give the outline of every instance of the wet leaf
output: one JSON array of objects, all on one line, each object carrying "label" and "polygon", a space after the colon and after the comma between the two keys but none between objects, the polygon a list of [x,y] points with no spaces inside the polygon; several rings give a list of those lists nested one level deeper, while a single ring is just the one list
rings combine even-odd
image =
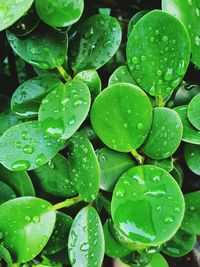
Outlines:
[{"label": "wet leaf", "polygon": [[190,122],[193,126],[199,130],[200,130],[200,94],[199,94],[195,96],[190,102],[188,106],[187,113],[188,118]]},{"label": "wet leaf", "polygon": [[108,85],[110,86],[111,85],[119,83],[123,83],[123,82],[127,83],[136,84],[136,83],[131,75],[127,66],[121,66],[117,68],[112,74],[109,79]]}]

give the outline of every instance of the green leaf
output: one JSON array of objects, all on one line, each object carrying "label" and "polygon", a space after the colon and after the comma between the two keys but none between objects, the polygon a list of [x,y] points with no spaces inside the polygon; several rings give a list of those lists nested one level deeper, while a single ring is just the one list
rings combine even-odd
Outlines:
[{"label": "green leaf", "polygon": [[43,98],[51,91],[57,87],[62,84],[62,83],[58,77],[54,75],[46,74],[42,75],[26,81],[23,83],[17,88],[12,96],[11,101],[11,108],[13,112],[22,117],[28,118],[35,117],[36,117],[38,113],[39,107]]},{"label": "green leaf", "polygon": [[174,168],[170,173],[175,180],[176,180],[180,187],[182,187],[184,176],[183,170],[182,169],[179,163],[175,162],[174,163]]},{"label": "green leaf", "polygon": [[104,225],[103,227],[105,242],[105,254],[109,256],[109,257],[116,258],[120,258],[125,256],[131,253],[131,250],[124,247],[114,238],[109,228],[109,220],[107,220]]},{"label": "green leaf", "polygon": [[23,263],[33,259],[37,255],[38,255],[46,244],[49,238],[52,233],[54,227],[56,216],[55,212],[52,207],[50,203],[44,200],[38,198],[32,197],[23,197],[10,200],[0,205],[0,231],[2,234],[1,240],[3,244],[9,251],[11,255],[16,262]]},{"label": "green leaf", "polygon": [[109,148],[122,152],[129,152],[133,150],[138,148],[144,141],[148,134],[151,126],[152,118],[152,107],[150,102],[146,94],[137,86],[125,83],[113,85],[103,91],[95,100],[92,107],[91,114],[91,119],[92,125],[96,133],[99,137]]},{"label": "green leaf", "polygon": [[73,222],[70,232],[68,244],[68,248],[70,260],[73,267],[87,266],[88,267],[101,267],[103,260],[105,247],[104,243],[104,239],[103,230],[99,216],[95,209],[91,206],[87,206],[80,211],[76,216]]},{"label": "green leaf", "polygon": [[182,23],[172,16],[162,11],[154,10],[145,15],[135,26],[128,39],[127,46],[127,51],[126,49],[128,63],[131,73],[139,86],[151,95],[166,95],[172,92],[180,82],[185,74],[190,60],[190,42],[188,33]]},{"label": "green leaf", "polygon": [[42,128],[48,135],[54,137],[58,138],[67,139],[71,137],[77,130],[85,119],[88,114],[90,106],[91,99],[89,90],[87,86],[81,82],[77,81],[72,81],[56,88],[47,95],[43,100],[39,110],[39,121]]},{"label": "green leaf", "polygon": [[0,166],[0,181],[2,181],[12,188],[17,195],[18,196],[35,196],[35,191],[31,180],[27,172],[14,172],[7,169],[1,165]]},{"label": "green leaf", "polygon": [[153,255],[153,257],[150,263],[146,266],[144,267],[159,267],[157,266],[162,267],[169,267],[169,266],[167,262],[163,256],[162,255],[158,253],[158,254]]},{"label": "green leaf", "polygon": [[22,171],[31,170],[43,165],[56,155],[61,147],[61,144],[56,140],[45,135],[39,125],[37,121],[29,121],[14,126],[10,128],[1,136],[0,141],[0,154],[1,156],[0,161],[4,166],[10,170],[15,171]]},{"label": "green leaf", "polygon": [[133,15],[133,16],[130,20],[128,24],[128,30],[127,37],[129,37],[131,33],[131,32],[138,21],[145,15],[150,11],[146,10],[143,10],[141,11],[140,11]]},{"label": "green leaf", "polygon": [[170,239],[179,228],[184,215],[184,198],[178,185],[169,173],[158,167],[151,165],[133,167],[123,174],[119,180],[114,190],[111,207],[113,221],[115,225],[122,233],[126,237],[140,244],[145,244],[149,246],[156,246]]},{"label": "green leaf", "polygon": [[130,168],[136,165],[134,161],[130,159],[130,157],[126,154],[114,151],[106,147],[105,147],[98,150],[97,155],[100,167],[100,188],[103,190],[107,191],[112,192],[116,183],[122,174]]},{"label": "green leaf", "polygon": [[181,22],[183,22],[188,31],[190,38],[192,49],[192,62],[199,67],[200,67],[200,21],[200,5],[199,1],[183,0],[162,0],[162,9],[173,15],[178,18]]},{"label": "green leaf", "polygon": [[75,81],[79,81],[85,83],[88,87],[90,91],[92,100],[94,100],[101,91],[101,81],[99,76],[97,72],[98,71],[92,70],[86,70],[88,71],[83,71],[77,74],[74,78]]},{"label": "green leaf", "polygon": [[0,6],[1,20],[0,31],[1,31],[7,28],[20,18],[31,6],[33,2],[33,0],[8,0],[6,1],[1,1]]},{"label": "green leaf", "polygon": [[70,140],[69,147],[68,158],[69,156],[69,164],[71,180],[73,185],[77,190],[83,200],[87,202],[90,202],[94,200],[98,194],[100,181],[100,173],[98,161],[96,155],[92,146],[85,134],[81,132],[76,132]]},{"label": "green leaf", "polygon": [[164,243],[162,250],[162,252],[172,257],[181,257],[187,254],[192,250],[194,246],[196,241],[196,237],[194,234],[190,234],[182,230],[178,230],[177,232],[168,242]]},{"label": "green leaf", "polygon": [[188,119],[187,114],[187,110],[188,106],[187,105],[183,105],[175,108],[174,109],[179,115],[181,119],[183,126],[183,133],[182,140],[188,143],[196,144],[200,144],[200,131],[199,131],[191,125]]},{"label": "green leaf", "polygon": [[191,171],[198,175],[200,175],[200,163],[199,165],[200,159],[200,145],[190,144],[185,144],[184,149],[184,157],[187,165]]},{"label": "green leaf", "polygon": [[8,267],[10,266],[14,266],[12,264],[12,260],[11,256],[9,252],[4,246],[0,245],[0,259],[3,259],[6,263]]},{"label": "green leaf", "polygon": [[185,215],[182,223],[181,228],[182,229],[187,232],[192,234],[199,235],[200,233],[200,228],[199,211],[200,195],[200,191],[196,191],[196,192],[189,193],[185,195],[184,194],[185,202]]},{"label": "green leaf", "polygon": [[158,160],[147,158],[146,157],[145,163],[148,165],[154,165],[159,167],[167,171],[168,172],[172,171],[174,167],[173,163],[173,159],[170,157],[171,158],[161,159],[163,160]]},{"label": "green leaf", "polygon": [[39,26],[32,33],[22,39],[16,36],[12,32],[7,32],[7,37],[10,44],[14,51],[24,60],[30,64],[34,66],[38,67],[42,69],[52,69],[63,64],[66,56],[67,48],[67,35],[63,33],[59,33],[51,28]]},{"label": "green leaf", "polygon": [[71,225],[72,225],[73,219],[69,216],[63,213],[59,212],[57,212],[56,215],[56,221],[55,225],[54,230],[49,240],[44,249],[43,253],[50,255],[57,253],[66,247],[70,229]]},{"label": "green leaf", "polygon": [[75,195],[76,195],[76,191],[72,184],[72,182],[69,176],[69,169],[68,162],[66,158],[60,154],[58,154],[46,164],[32,171],[34,178],[39,186],[45,192],[58,197],[71,197]]},{"label": "green leaf", "polygon": [[1,204],[11,199],[16,198],[15,192],[10,188],[7,184],[0,181],[0,204]]},{"label": "green leaf", "polygon": [[73,39],[70,44],[69,51],[70,52],[69,57],[71,63],[72,69],[76,72],[89,69],[94,70],[98,69],[106,63],[111,59],[118,49],[121,41],[122,34],[120,26],[116,18],[110,16],[104,15],[96,15],[91,17],[79,25],[76,30],[75,35]]},{"label": "green leaf", "polygon": [[51,26],[58,27],[65,27],[73,24],[77,22],[81,16],[83,11],[84,5],[84,1],[82,0],[75,0],[77,1],[71,0],[46,0],[44,1],[40,0],[36,0],[36,6],[39,17],[47,24]]},{"label": "green leaf", "polygon": [[183,133],[183,126],[180,118],[177,112],[168,108],[158,107],[154,109],[152,127],[144,146],[142,150],[149,157],[155,159],[164,159],[172,155],[177,149],[180,145]]},{"label": "green leaf", "polygon": [[188,118],[190,122],[193,126],[199,130],[200,130],[200,94],[199,94],[195,96],[190,102],[188,106],[187,113]]},{"label": "green leaf", "polygon": [[127,66],[121,66],[117,68],[112,74],[109,79],[108,84],[109,86],[114,84],[121,83],[126,82],[124,83],[136,84],[136,83],[131,75]]},{"label": "green leaf", "polygon": [[128,266],[134,267],[138,267],[138,266],[142,267],[146,267],[150,262],[152,258],[152,254],[150,253],[146,253],[144,249],[143,251],[134,251],[130,254],[120,259],[125,263],[129,265]]}]

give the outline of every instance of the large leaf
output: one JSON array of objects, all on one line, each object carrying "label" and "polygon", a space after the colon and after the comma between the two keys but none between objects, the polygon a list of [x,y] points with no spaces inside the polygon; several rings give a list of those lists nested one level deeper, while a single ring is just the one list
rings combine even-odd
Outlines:
[{"label": "large leaf", "polygon": [[155,159],[163,159],[168,157],[172,155],[176,151],[179,146],[181,142],[183,131],[183,126],[180,118],[178,114],[173,110],[164,107],[154,108],[152,127],[144,146],[142,150],[149,157]]},{"label": "large leaf", "polygon": [[33,2],[33,0],[8,0],[4,1],[1,1],[0,4],[0,19],[1,17],[0,31],[1,31],[7,28],[20,18],[31,6]]},{"label": "large leaf", "polygon": [[199,67],[200,67],[200,2],[197,0],[191,1],[193,0],[162,0],[162,9],[175,16],[181,21],[183,22],[189,33],[191,42],[192,50],[192,62]]},{"label": "large leaf", "polygon": [[93,207],[87,206],[80,211],[76,216],[73,222],[70,232],[68,244],[68,248],[70,260],[73,267],[87,266],[88,267],[101,267],[104,255],[105,246],[104,245],[104,238],[103,231],[100,219],[97,212]]},{"label": "large leaf", "polygon": [[67,48],[67,38],[66,34],[58,32],[52,29],[45,27],[37,27],[30,35],[23,37],[25,38],[20,38],[16,36],[11,32],[7,32],[7,37],[10,44],[14,51],[24,60],[30,64],[34,66],[38,67],[42,69],[52,69],[63,64],[65,59]]},{"label": "large leaf", "polygon": [[55,156],[61,147],[61,144],[56,140],[45,135],[39,125],[37,121],[29,121],[14,126],[10,128],[1,136],[0,141],[0,162],[7,168],[14,171],[24,171],[34,169],[45,164],[48,161]]},{"label": "large leaf", "polygon": [[82,15],[84,4],[83,0],[79,0],[73,1],[75,0],[44,0],[46,1],[40,0],[36,0],[36,5],[37,11],[39,16],[43,21],[51,26],[58,27],[65,27],[74,24],[80,17]]},{"label": "large leaf", "polygon": [[96,133],[99,137],[109,148],[122,152],[128,152],[139,147],[143,143],[149,132],[151,126],[152,118],[152,107],[150,102],[146,94],[139,88],[137,86],[126,83],[122,83],[113,85],[104,90],[95,100],[92,107],[91,114],[91,119],[92,125]]},{"label": "large leaf", "polygon": [[93,201],[96,197],[99,190],[100,178],[100,174],[98,161],[96,155],[92,146],[90,142],[86,136],[83,132],[76,132],[70,140],[69,147],[69,164],[71,180],[73,185],[77,190],[80,195],[84,201],[88,202]]},{"label": "large leaf", "polygon": [[107,15],[96,15],[91,17],[79,25],[75,32],[75,36],[70,44],[69,50],[71,51],[69,56],[72,68],[76,72],[89,69],[95,70],[98,69],[111,59],[116,52],[119,47],[121,40],[122,35],[120,25],[116,19]]},{"label": "large leaf", "polygon": [[127,58],[129,67],[133,77],[141,88],[152,95],[166,95],[170,93],[175,89],[182,79],[187,69],[190,59],[190,42],[188,33],[182,23],[174,17],[162,11],[156,10],[147,14],[140,19],[132,30],[127,43]]},{"label": "large leaf", "polygon": [[47,95],[43,100],[39,110],[39,121],[42,128],[48,135],[54,137],[58,138],[67,139],[71,137],[77,130],[85,119],[88,114],[90,106],[91,101],[90,92],[87,86],[81,82],[77,81],[71,81],[56,88]]},{"label": "large leaf", "polygon": [[56,216],[55,212],[52,207],[50,203],[44,200],[38,198],[30,197],[23,197],[10,200],[0,205],[0,230],[3,236],[1,240],[2,244],[8,249],[12,256],[15,261],[21,263],[26,262],[33,259],[37,255],[38,255],[43,248],[46,244],[53,230],[55,222]]},{"label": "large leaf", "polygon": [[133,167],[123,174],[116,185],[113,195],[111,210],[114,223],[121,233],[134,242],[141,244],[156,246],[170,239],[176,232],[179,228],[184,215],[184,199],[181,190],[176,182],[169,173],[158,167],[151,165]]}]

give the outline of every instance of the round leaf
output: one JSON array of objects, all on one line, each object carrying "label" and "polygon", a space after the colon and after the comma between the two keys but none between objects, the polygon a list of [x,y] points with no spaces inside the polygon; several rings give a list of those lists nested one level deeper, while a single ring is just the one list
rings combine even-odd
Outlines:
[{"label": "round leaf", "polygon": [[166,95],[170,93],[175,89],[182,79],[187,69],[190,59],[190,43],[189,36],[183,24],[174,17],[162,11],[156,10],[151,12],[150,12],[141,18],[132,30],[127,43],[127,58],[129,67],[134,79],[142,89],[152,95]]},{"label": "round leaf", "polygon": [[58,27],[65,27],[74,24],[81,17],[83,10],[84,4],[83,0],[75,0],[77,1],[71,0],[44,0],[46,1],[40,0],[36,0],[36,6],[39,17],[46,23],[51,26]]},{"label": "round leaf", "polygon": [[151,104],[146,94],[139,88],[137,86],[125,83],[120,84],[112,85],[102,92],[95,100],[92,107],[91,114],[91,119],[92,125],[96,133],[99,137],[106,145],[112,149],[122,152],[128,152],[139,147],[143,143],[149,132],[151,126],[152,118],[152,109]]},{"label": "round leaf", "polygon": [[184,154],[185,160],[187,164],[191,171],[198,175],[200,175],[200,163],[199,165],[200,159],[200,145],[190,144],[185,144],[184,150]]},{"label": "round leaf", "polygon": [[85,119],[88,114],[90,106],[91,99],[89,90],[87,86],[81,82],[77,81],[72,81],[56,88],[47,95],[43,100],[39,110],[39,121],[42,128],[48,135],[54,137],[58,138],[67,139],[71,137],[77,130]]},{"label": "round leaf", "polygon": [[134,167],[123,174],[119,180],[114,190],[111,208],[113,221],[117,228],[128,238],[135,242],[152,246],[156,246],[168,240],[173,236],[180,226],[184,213],[184,199],[179,186],[169,173],[158,167],[150,165]]},{"label": "round leaf", "polygon": [[135,162],[126,154],[114,151],[106,147],[105,147],[98,150],[97,155],[100,167],[100,188],[103,190],[107,191],[112,192],[116,183],[122,174],[130,168],[134,166],[135,166]]},{"label": "round leaf", "polygon": [[92,146],[85,134],[81,132],[76,132],[70,140],[68,158],[69,156],[69,164],[71,180],[73,185],[77,190],[82,199],[87,202],[93,201],[96,197],[98,193],[99,189],[100,179],[100,175],[99,166],[96,155]]},{"label": "round leaf", "polygon": [[200,191],[196,191],[196,192],[189,193],[184,196],[185,200],[185,205],[186,203],[185,210],[185,214],[184,219],[180,228],[187,232],[192,234],[199,235],[200,235],[200,224],[199,215]]},{"label": "round leaf", "polygon": [[133,16],[130,20],[128,24],[128,31],[127,36],[129,37],[130,34],[132,30],[136,24],[143,16],[149,12],[150,11],[145,10],[141,10],[143,11],[140,11],[133,15]]},{"label": "round leaf", "polygon": [[183,126],[183,133],[182,140],[188,143],[196,144],[200,144],[200,131],[199,131],[191,125],[188,119],[187,114],[187,106],[185,105],[181,106],[179,106],[173,109],[179,114],[179,115],[181,119]]},{"label": "round leaf", "polygon": [[183,126],[180,118],[178,114],[173,110],[166,108],[162,107],[154,108],[152,127],[144,146],[142,150],[149,157],[155,159],[163,159],[168,157],[172,155],[176,151],[179,146],[181,142],[183,131]]},{"label": "round leaf", "polygon": [[161,160],[156,160],[148,158],[146,158],[145,163],[149,165],[154,165],[159,167],[167,171],[168,172],[172,171],[174,167],[173,163],[173,159],[172,158],[168,158]]},{"label": "round leaf", "polygon": [[52,29],[45,27],[37,27],[32,33],[22,39],[16,36],[12,32],[7,32],[7,37],[10,44],[14,51],[24,60],[30,64],[34,66],[38,67],[42,69],[52,69],[63,64],[65,59],[67,47],[67,39],[66,34],[62,33],[58,33],[58,32]]},{"label": "round leaf", "polygon": [[55,156],[61,147],[61,144],[56,140],[45,135],[39,125],[37,121],[29,121],[14,126],[9,129],[1,136],[0,141],[0,156],[1,154],[0,162],[7,168],[14,171],[24,171],[34,169],[45,164],[48,161]]},{"label": "round leaf", "polygon": [[65,247],[66,247],[69,233],[71,225],[72,225],[73,219],[69,216],[63,213],[59,212],[57,212],[56,215],[56,221],[55,225],[54,230],[49,240],[44,249],[43,253],[47,254],[49,255],[54,254],[60,251]]},{"label": "round leaf", "polygon": [[54,227],[56,216],[55,212],[52,207],[50,203],[44,200],[38,198],[30,197],[23,197],[10,200],[0,205],[0,231],[2,235],[1,241],[8,250],[15,261],[21,263],[26,262],[33,259],[37,255],[38,255],[43,248],[46,244],[49,238],[52,233]]},{"label": "round leaf", "polygon": [[187,0],[162,0],[162,9],[177,17],[179,20],[183,22],[189,33],[192,49],[192,62],[199,67],[200,67],[200,4],[198,0],[197,1]]},{"label": "round leaf", "polygon": [[8,0],[4,1],[1,1],[0,6],[0,16],[1,20],[0,31],[1,31],[7,28],[20,18],[31,6],[33,2],[33,0]]},{"label": "round leaf", "polygon": [[187,254],[192,250],[194,246],[196,241],[196,237],[194,234],[190,234],[182,230],[178,230],[178,232],[167,242],[163,245],[162,252],[172,257],[181,257]]},{"label": "round leaf", "polygon": [[158,254],[153,255],[153,257],[150,263],[146,266],[144,267],[159,267],[157,266],[162,267],[169,267],[169,266],[167,262],[163,256],[162,255],[158,253]]},{"label": "round leaf", "polygon": [[0,204],[1,204],[7,201],[16,197],[15,193],[7,184],[0,181]]},{"label": "round leaf", "polygon": [[114,238],[110,231],[109,226],[109,221],[107,220],[103,227],[105,242],[105,252],[107,256],[114,258],[120,258],[125,256],[131,253],[131,250],[124,247]]},{"label": "round leaf", "polygon": [[74,220],[70,231],[68,244],[68,248],[70,260],[73,267],[87,266],[88,267],[101,267],[103,260],[105,247],[104,249],[104,239],[103,230],[99,216],[95,209],[91,206],[87,206],[80,211],[76,216]]},{"label": "round leaf", "polygon": [[52,195],[60,197],[70,197],[76,195],[76,191],[74,187],[72,186],[72,182],[69,176],[69,169],[68,162],[66,158],[60,154],[58,154],[46,164],[40,167],[39,167],[32,172],[37,182],[37,183],[43,191]]},{"label": "round leaf", "polygon": [[57,87],[62,84],[62,83],[58,77],[54,75],[45,74],[38,77],[36,77],[21,84],[16,90],[12,96],[11,101],[11,108],[13,112],[22,117],[33,117],[37,116],[40,104],[43,98],[51,91]]},{"label": "round leaf", "polygon": [[79,25],[76,31],[75,36],[72,41],[70,45],[70,54],[69,56],[72,68],[76,72],[89,69],[94,70],[98,69],[106,63],[111,59],[118,49],[121,41],[122,34],[120,26],[117,20],[111,16],[103,15],[96,15],[91,17]]},{"label": "round leaf", "polygon": [[74,80],[83,82],[84,83],[87,85],[90,91],[92,100],[96,98],[97,96],[101,91],[101,81],[99,76],[97,72],[98,71],[92,70],[86,70],[88,71],[83,71],[77,74],[74,78]]},{"label": "round leaf", "polygon": [[190,102],[188,106],[187,113],[188,118],[190,122],[193,126],[199,130],[200,130],[200,94],[199,94],[195,96]]},{"label": "round leaf", "polygon": [[111,85],[118,83],[123,83],[123,82],[127,83],[136,84],[136,83],[131,75],[127,66],[121,66],[117,68],[112,74],[109,79],[108,85],[110,86]]}]

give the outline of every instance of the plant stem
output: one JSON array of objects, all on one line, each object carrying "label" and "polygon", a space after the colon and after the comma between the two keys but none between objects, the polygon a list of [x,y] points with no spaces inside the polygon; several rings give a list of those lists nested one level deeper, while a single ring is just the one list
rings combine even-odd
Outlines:
[{"label": "plant stem", "polygon": [[71,206],[83,200],[81,198],[80,196],[76,196],[76,197],[70,199],[66,199],[65,201],[58,203],[53,206],[54,209],[57,210],[62,208],[66,208]]},{"label": "plant stem", "polygon": [[72,78],[65,70],[62,66],[57,66],[57,69],[61,75],[64,79],[65,81],[69,81],[73,79]]},{"label": "plant stem", "polygon": [[163,97],[159,95],[160,96],[156,96],[156,106],[159,107],[164,107],[165,105],[165,103]]},{"label": "plant stem", "polygon": [[131,153],[135,159],[136,159],[139,164],[139,165],[143,165],[144,161],[144,157],[138,153],[134,148],[132,151],[131,149]]}]

